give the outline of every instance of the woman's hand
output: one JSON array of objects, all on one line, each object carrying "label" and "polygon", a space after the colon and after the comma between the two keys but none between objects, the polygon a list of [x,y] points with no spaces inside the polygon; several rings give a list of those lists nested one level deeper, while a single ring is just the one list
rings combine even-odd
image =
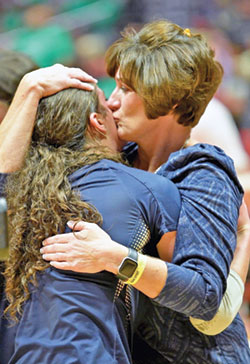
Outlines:
[{"label": "woman's hand", "polygon": [[24,83],[29,87],[36,91],[39,98],[49,96],[62,90],[68,88],[78,88],[86,90],[93,90],[93,86],[97,81],[97,80],[79,68],[67,67],[60,64],[56,64],[49,67],[41,68],[26,74],[23,78],[20,84],[22,87]]},{"label": "woman's hand", "polygon": [[108,234],[101,229],[98,225],[91,223],[81,221],[75,224],[74,222],[70,221],[67,225],[75,232],[64,234],[60,234],[47,238],[43,243],[43,248],[40,250],[44,259],[49,261],[52,266],[59,269],[70,270],[82,273],[94,273],[104,270],[106,270],[117,274],[117,267],[128,252],[128,248],[113,241]]},{"label": "woman's hand", "polygon": [[0,172],[5,173],[9,173],[17,171],[22,165],[28,148],[30,143],[38,105],[40,98],[48,96],[58,92],[66,88],[78,88],[86,90],[93,90],[93,85],[97,82],[94,78],[78,68],[70,68],[57,64],[50,67],[42,68],[26,74],[22,79],[17,89],[13,100],[0,126]]}]

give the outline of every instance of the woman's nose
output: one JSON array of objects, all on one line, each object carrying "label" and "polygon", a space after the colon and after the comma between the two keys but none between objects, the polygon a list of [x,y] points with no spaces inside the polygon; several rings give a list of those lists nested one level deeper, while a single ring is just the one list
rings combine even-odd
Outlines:
[{"label": "woman's nose", "polygon": [[115,111],[120,108],[120,102],[118,98],[116,97],[115,96],[114,91],[110,96],[108,100],[107,99],[107,104],[109,108],[111,111]]}]

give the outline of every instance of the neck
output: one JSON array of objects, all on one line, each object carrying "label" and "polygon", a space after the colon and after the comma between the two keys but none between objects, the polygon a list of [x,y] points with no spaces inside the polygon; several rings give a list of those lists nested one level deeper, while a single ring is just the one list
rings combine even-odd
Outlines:
[{"label": "neck", "polygon": [[135,167],[141,169],[153,172],[169,159],[170,154],[181,149],[187,140],[190,136],[191,128],[189,127],[185,127],[177,123],[176,118],[172,115],[167,115],[167,116],[158,118],[154,134],[150,136],[149,140],[145,140],[138,143],[138,154],[134,164]]}]

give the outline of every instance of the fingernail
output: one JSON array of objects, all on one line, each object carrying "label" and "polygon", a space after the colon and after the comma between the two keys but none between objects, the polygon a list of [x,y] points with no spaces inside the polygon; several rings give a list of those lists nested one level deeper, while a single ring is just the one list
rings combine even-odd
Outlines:
[{"label": "fingernail", "polygon": [[40,250],[40,253],[43,253],[44,251],[44,249],[42,247]]}]

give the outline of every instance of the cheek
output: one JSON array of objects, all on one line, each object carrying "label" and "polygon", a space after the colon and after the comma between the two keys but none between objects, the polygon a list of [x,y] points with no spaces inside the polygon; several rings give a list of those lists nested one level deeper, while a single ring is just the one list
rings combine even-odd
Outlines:
[{"label": "cheek", "polygon": [[134,118],[138,118],[144,117],[145,113],[144,112],[144,107],[142,101],[139,97],[132,94],[130,98],[129,96],[126,101],[126,103],[124,103],[124,110],[127,114],[129,116]]},{"label": "cheek", "polygon": [[121,98],[120,109],[121,110],[123,114],[129,114],[136,108],[136,104],[134,99],[135,98],[130,95],[132,94],[128,94],[126,95],[125,95]]}]

